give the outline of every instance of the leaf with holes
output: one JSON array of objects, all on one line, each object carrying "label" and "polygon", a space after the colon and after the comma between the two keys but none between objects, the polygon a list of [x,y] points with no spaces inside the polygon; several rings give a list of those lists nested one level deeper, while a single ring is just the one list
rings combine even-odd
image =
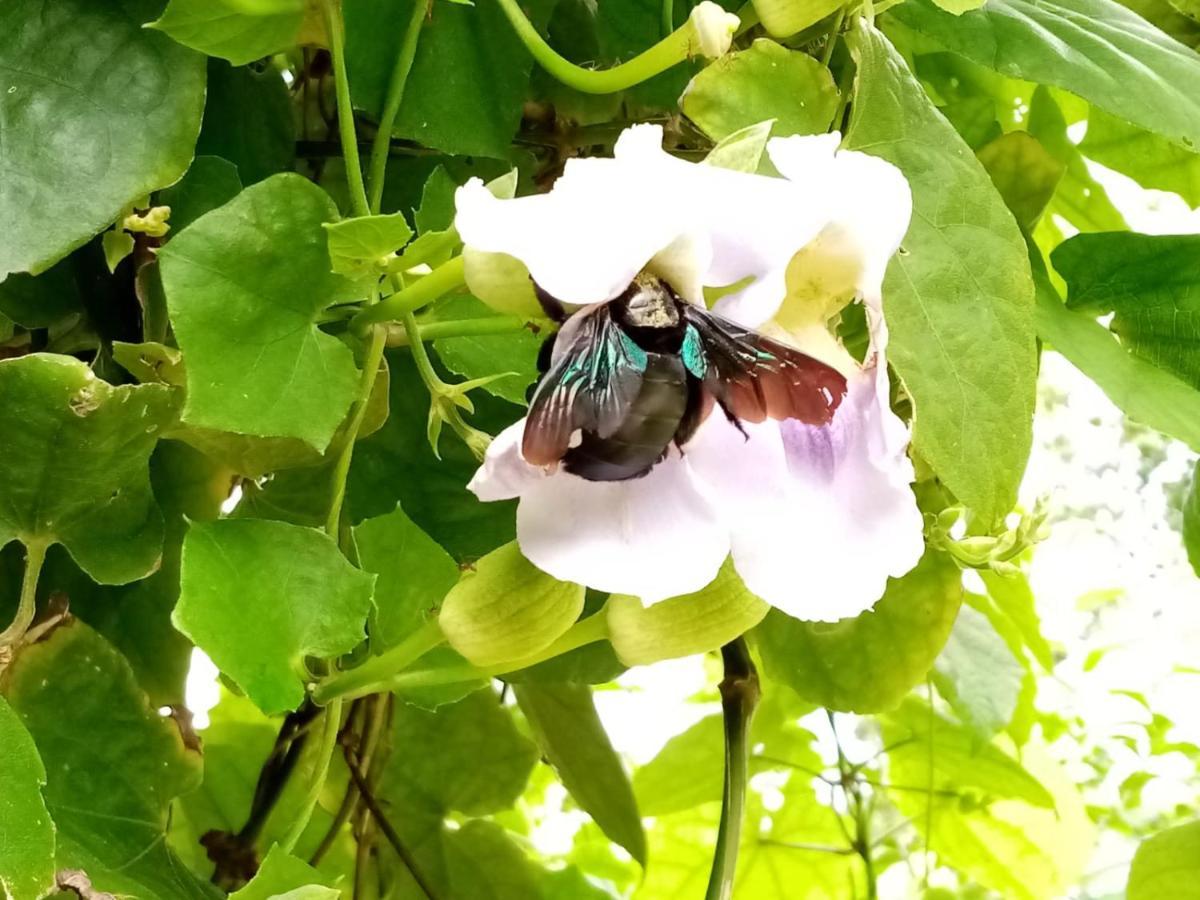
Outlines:
[{"label": "leaf with holes", "polygon": [[168,388],[155,385],[113,387],[97,378],[87,365],[71,357],[43,354],[0,361],[0,433],[6,436],[0,447],[0,546],[15,538],[28,545],[61,543],[92,578],[101,583],[121,584],[147,576],[159,565],[164,522],[151,493],[148,460],[159,436],[173,416]]}]

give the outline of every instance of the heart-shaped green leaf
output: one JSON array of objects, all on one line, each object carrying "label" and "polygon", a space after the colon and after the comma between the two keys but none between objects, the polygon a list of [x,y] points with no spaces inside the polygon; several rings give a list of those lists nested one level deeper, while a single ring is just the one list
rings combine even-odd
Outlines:
[{"label": "heart-shaped green leaf", "polygon": [[268,714],[295,709],[304,700],[305,655],[329,658],[350,651],[363,639],[375,577],[352,567],[329,537],[316,530],[280,522],[246,519],[229,519],[192,527],[184,541],[180,599],[174,614],[174,624],[190,638]]},{"label": "heart-shaped green leaf", "polygon": [[67,356],[36,354],[0,362],[0,435],[0,546],[15,538],[25,543],[62,544],[90,577],[101,583],[120,584],[144,577],[158,566],[164,523],[150,490],[148,461],[157,439],[173,416],[168,388],[156,385],[114,387],[96,377],[86,364]]},{"label": "heart-shaped green leaf", "polygon": [[298,438],[323,451],[354,399],[359,379],[350,347],[315,327],[322,312],[352,289],[347,281],[331,272],[323,224],[337,218],[336,206],[324,191],[298,175],[280,174],[244,190],[230,202],[198,219],[164,247],[160,254],[163,282],[175,334],[187,364],[187,395],[182,420],[193,425],[250,435]]},{"label": "heart-shaped green leaf", "polygon": [[123,657],[99,635],[77,620],[69,620],[38,641],[21,649],[6,675],[7,698],[35,742],[46,770],[45,804],[58,829],[56,870],[82,870],[96,891],[151,900],[213,900],[220,896],[213,886],[191,874],[167,847],[165,837],[172,800],[198,787],[202,775],[199,749],[186,743],[177,722],[151,708]]}]

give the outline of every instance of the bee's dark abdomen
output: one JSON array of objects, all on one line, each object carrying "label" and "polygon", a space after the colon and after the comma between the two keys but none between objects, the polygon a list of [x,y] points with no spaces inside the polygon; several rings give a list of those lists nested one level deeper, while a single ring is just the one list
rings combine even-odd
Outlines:
[{"label": "bee's dark abdomen", "polygon": [[606,438],[584,430],[580,444],[568,450],[562,460],[566,470],[580,477],[595,481],[619,481],[643,476],[662,458],[678,430],[688,405],[687,371],[679,357],[649,353],[641,389],[629,412],[613,434]]}]

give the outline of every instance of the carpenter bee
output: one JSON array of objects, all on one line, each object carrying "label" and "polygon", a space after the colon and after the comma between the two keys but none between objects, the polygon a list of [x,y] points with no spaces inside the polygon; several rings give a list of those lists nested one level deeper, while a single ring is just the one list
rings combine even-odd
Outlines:
[{"label": "carpenter bee", "polygon": [[591,481],[618,481],[642,477],[665,456],[672,443],[681,448],[716,404],[741,431],[741,423],[792,418],[810,425],[828,424],[846,392],[846,379],[833,368],[797,350],[684,301],[659,278],[643,273],[615,300],[582,308],[568,316],[561,303],[537,287],[537,293],[548,315],[564,324],[543,346],[539,358],[540,379],[531,389],[530,408],[522,439],[522,454],[529,463],[542,466],[561,462],[566,471]]}]

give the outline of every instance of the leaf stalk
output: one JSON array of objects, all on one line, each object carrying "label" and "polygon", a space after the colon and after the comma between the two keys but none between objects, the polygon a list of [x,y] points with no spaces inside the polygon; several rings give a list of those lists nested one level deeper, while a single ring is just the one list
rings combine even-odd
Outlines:
[{"label": "leaf stalk", "polygon": [[36,612],[36,590],[49,545],[46,540],[32,540],[26,544],[26,561],[17,611],[12,623],[0,635],[0,651],[15,645],[22,639],[34,619]]}]

